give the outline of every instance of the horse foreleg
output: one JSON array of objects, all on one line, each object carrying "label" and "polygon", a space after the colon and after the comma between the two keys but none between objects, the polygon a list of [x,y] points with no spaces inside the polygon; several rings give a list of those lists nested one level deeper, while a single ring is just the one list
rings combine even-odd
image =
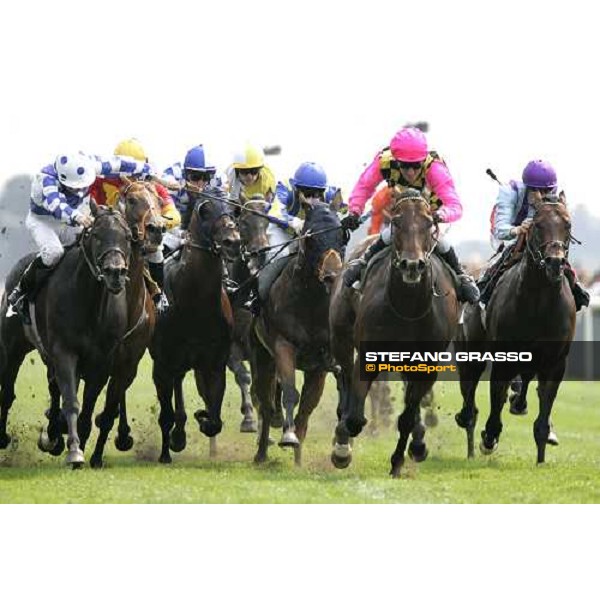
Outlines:
[{"label": "horse foreleg", "polygon": [[295,431],[294,416],[294,410],[299,401],[299,394],[296,388],[295,379],[295,349],[289,342],[279,337],[274,344],[274,350],[277,378],[281,384],[282,394],[282,403],[284,411],[284,419],[282,436],[279,445],[282,447],[296,447],[300,445],[298,438]]},{"label": "horse foreleg", "polygon": [[257,346],[253,351],[253,358],[252,362],[253,372],[252,384],[253,394],[257,402],[260,416],[258,431],[258,448],[253,461],[258,464],[265,462],[268,458],[269,436],[273,413],[276,391],[276,373],[275,364],[269,353],[261,346]]},{"label": "horse foreleg", "polygon": [[496,451],[503,426],[501,419],[501,414],[505,401],[506,403],[508,389],[510,385],[510,380],[503,377],[499,377],[495,368],[493,366],[490,381],[490,391],[491,407],[489,416],[482,434],[482,440],[480,444],[480,449],[483,454],[490,454]]},{"label": "horse foreleg", "polygon": [[363,428],[367,423],[365,416],[365,402],[372,380],[361,381],[360,361],[357,358],[354,364],[352,372],[352,383],[349,390],[347,410],[344,419],[345,425],[351,437],[355,437],[359,435]]},{"label": "horse foreleg", "polygon": [[173,378],[170,374],[157,368],[157,364],[155,361],[153,369],[153,378],[160,406],[159,418],[158,419],[162,437],[161,450],[159,461],[164,464],[172,463],[172,461],[169,449],[170,439],[170,432],[174,423],[174,412],[172,404],[172,398],[174,385]]},{"label": "horse foreleg", "polygon": [[66,423],[62,417],[60,403],[60,390],[56,381],[54,373],[48,368],[47,378],[48,380],[48,388],[50,396],[50,406],[45,412],[48,422],[47,426],[42,429],[38,441],[38,447],[41,451],[49,453],[54,456],[59,456],[64,451],[65,445],[63,434],[66,429]]},{"label": "horse foreleg", "polygon": [[[409,381],[406,386],[405,395],[405,404],[403,412],[398,416],[398,424],[399,438],[394,452],[391,457],[391,466],[390,475],[395,478],[399,477],[401,473],[401,469],[404,463],[404,457],[409,437],[417,422],[418,415],[420,408],[420,401],[427,391],[433,385],[433,381]],[[421,452],[426,451],[424,442],[417,437],[417,444],[421,445],[415,447],[415,451]]]},{"label": "horse foreleg", "polygon": [[66,463],[74,468],[82,466],[84,462],[84,456],[80,446],[80,442],[78,434],[78,419],[80,411],[80,405],[77,396],[78,379],[76,374],[77,362],[77,357],[55,348],[52,352],[52,356],[56,357],[55,368],[56,379],[62,398],[62,412],[67,424],[67,447],[68,453],[66,459]]},{"label": "horse foreleg", "polygon": [[539,414],[533,425],[534,437],[537,447],[537,464],[545,463],[545,451],[551,427],[550,422],[552,407],[565,371],[566,360],[562,359],[556,367],[548,373],[538,374]]},{"label": "horse foreleg", "polygon": [[80,439],[80,448],[84,450],[91,432],[92,426],[92,419],[97,399],[108,379],[108,375],[100,377],[96,377],[92,380],[88,379],[85,383],[84,389],[82,410],[78,420],[78,432]]},{"label": "horse foreleg", "polygon": [[245,433],[255,433],[257,430],[257,425],[254,416],[253,407],[250,392],[251,379],[249,371],[247,370],[237,352],[232,350],[227,366],[234,374],[236,383],[240,389],[241,395],[241,402],[240,411],[243,417],[240,427],[240,432]]},{"label": "horse foreleg", "polygon": [[[321,398],[323,391],[327,374],[325,371],[312,371],[305,372],[304,381],[301,393],[299,406],[295,420],[295,426],[296,434],[301,444],[303,443],[306,437],[309,417],[317,406]],[[295,462],[297,466],[301,466],[301,445],[294,448],[295,456]]]},{"label": "horse foreleg", "polygon": [[11,441],[11,437],[7,433],[7,423],[9,413],[15,399],[15,382],[22,363],[27,352],[22,350],[14,349],[18,351],[10,354],[7,351],[6,360],[1,373],[0,384],[0,449],[6,449]]},{"label": "horse foreleg", "polygon": [[170,449],[174,452],[181,452],[186,446],[186,434],[185,427],[187,420],[187,415],[185,409],[183,390],[183,382],[185,374],[176,374],[174,381],[174,401],[175,405],[174,420],[174,427],[170,433]]},{"label": "horse foreleg", "polygon": [[466,430],[467,438],[468,458],[474,458],[474,433],[478,415],[478,410],[476,404],[476,391],[481,376],[485,369],[485,363],[469,363],[459,366],[460,376],[460,388],[463,399],[463,406],[460,412],[455,415],[455,419],[458,426]]},{"label": "horse foreleg", "polygon": [[214,365],[209,369],[195,369],[195,376],[197,391],[204,399],[207,409],[206,411],[196,411],[195,417],[199,425],[200,431],[209,438],[212,438],[220,433],[222,429],[221,411],[226,382],[226,365],[223,363]]}]

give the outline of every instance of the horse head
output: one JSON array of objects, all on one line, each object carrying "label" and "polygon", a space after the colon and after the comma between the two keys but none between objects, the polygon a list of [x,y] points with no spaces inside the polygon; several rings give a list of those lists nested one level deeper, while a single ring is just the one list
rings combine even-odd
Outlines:
[{"label": "horse head", "polygon": [[240,253],[240,235],[234,217],[232,209],[224,202],[220,200],[221,191],[212,189],[210,194],[201,194],[195,203],[189,227],[189,232],[193,244],[220,256],[228,261],[233,261]]},{"label": "horse head", "polygon": [[155,252],[161,244],[163,235],[165,231],[164,221],[161,215],[158,196],[153,183],[130,179],[125,175],[121,175],[121,179],[125,184],[120,191],[120,204],[126,220],[132,232],[133,240],[137,242],[143,242],[145,252],[150,253]]},{"label": "horse head", "polygon": [[572,239],[571,232],[571,218],[566,205],[564,193],[558,196],[550,194],[545,195],[537,205],[532,224],[527,233],[526,242],[527,255],[531,258],[537,267],[545,269],[546,275],[550,282],[559,283],[562,279],[564,270],[568,257],[569,244]]},{"label": "horse head", "polygon": [[245,201],[241,207],[240,214],[238,218],[238,224],[241,242],[241,253],[251,275],[255,275],[264,264],[266,259],[266,253],[261,250],[265,248],[269,245],[267,230],[269,222],[266,216],[270,206],[262,194],[257,194]]},{"label": "horse head", "polygon": [[307,265],[311,271],[317,278],[319,282],[325,285],[328,293],[332,285],[342,270],[342,257],[345,240],[337,213],[328,204],[318,201],[314,201],[309,205],[305,205],[306,218],[300,243],[300,253],[301,261]]},{"label": "horse head", "polygon": [[404,284],[415,284],[419,283],[430,261],[430,257],[435,246],[436,238],[438,232],[435,226],[430,205],[426,197],[419,191],[411,188],[406,190],[397,187],[392,190],[393,207],[391,213],[391,219],[393,242],[393,251],[392,266],[400,270]]},{"label": "horse head", "polygon": [[83,255],[92,274],[97,280],[103,282],[110,293],[117,294],[123,290],[127,281],[131,249],[132,235],[129,227],[122,214],[113,208],[99,207],[92,201],[90,205],[94,221],[91,227],[85,230],[80,243]]}]

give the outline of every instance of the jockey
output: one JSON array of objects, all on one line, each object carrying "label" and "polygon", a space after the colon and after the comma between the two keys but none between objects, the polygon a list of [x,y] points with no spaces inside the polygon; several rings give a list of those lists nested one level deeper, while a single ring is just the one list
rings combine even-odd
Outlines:
[{"label": "jockey", "polygon": [[[164,281],[164,259],[162,245],[153,253],[146,255],[149,272],[152,282],[150,291],[158,313],[163,313],[168,307],[168,301],[163,291]],[[108,177],[103,179],[97,179],[92,186],[91,191],[92,198],[99,204],[115,207],[119,200],[121,188],[126,184],[118,177]],[[168,230],[178,226],[181,221],[181,217],[167,189],[159,183],[154,183],[153,186],[164,222],[164,226]],[[113,154],[126,159],[131,158],[149,163],[145,150],[138,140],[131,138],[121,141],[116,147]]]},{"label": "jockey", "polygon": [[[259,279],[260,288],[268,289],[287,264],[287,260],[277,260],[289,256],[294,234],[300,235],[304,226],[305,204],[314,201],[324,202],[330,204],[339,199],[340,206],[336,206],[337,210],[345,207],[342,201],[340,188],[328,185],[325,171],[319,164],[312,162],[303,162],[296,170],[293,177],[289,179],[289,185],[282,182],[277,183],[275,196],[268,213],[270,221],[267,231],[269,243],[272,248],[267,257],[272,260],[263,270]],[[254,293],[250,300],[246,305],[256,316],[259,312],[258,294]]]},{"label": "jockey", "polygon": [[[349,213],[344,220],[344,226],[350,229],[357,229],[360,223],[359,218],[367,201],[373,194],[380,183],[385,180],[389,187],[399,186],[431,192],[431,202],[434,207],[434,217],[438,222],[451,223],[458,220],[462,215],[462,206],[449,171],[442,159],[435,152],[429,151],[426,137],[419,129],[408,127],[397,132],[391,142],[390,147],[381,150],[360,177],[351,194],[349,201]],[[457,294],[459,301],[478,302],[479,291],[472,277],[464,272],[453,247],[445,239],[440,239],[436,247],[436,251],[454,271],[460,280],[460,285]],[[354,261],[344,274],[345,285],[352,286],[359,280],[362,270],[373,256],[391,243],[391,228],[387,227],[376,241],[369,247],[361,258]]]},{"label": "jockey", "polygon": [[210,187],[221,187],[221,180],[216,174],[216,168],[208,159],[203,145],[199,145],[190,149],[186,154],[183,163],[177,162],[165,170],[162,176],[166,181],[180,185],[180,189],[171,193],[172,198],[181,215],[180,225],[173,228],[167,232],[164,238],[164,246],[168,252],[172,252],[180,247],[183,241],[182,237],[189,225],[194,205],[201,192]]},{"label": "jockey", "polygon": [[246,145],[244,149],[238,152],[234,156],[232,165],[227,170],[227,187],[230,197],[236,200],[240,198],[241,193],[247,198],[260,193],[270,203],[274,197],[276,186],[275,176],[269,167],[265,165],[263,151],[250,145]]},{"label": "jockey", "polygon": [[39,254],[29,265],[7,299],[12,309],[10,315],[18,311],[25,323],[30,324],[28,303],[41,288],[64,254],[64,247],[73,244],[84,228],[90,226],[94,222],[89,209],[90,189],[97,177],[115,176],[120,174],[135,175],[151,175],[151,168],[148,163],[136,160],[128,160],[117,157],[102,158],[78,152],[71,154],[59,154],[54,162],[44,167],[33,177],[30,200],[30,207],[25,223],[39,250]]},{"label": "jockey", "polygon": [[[512,181],[507,185],[501,186],[491,217],[491,231],[494,245],[503,248],[492,260],[479,282],[479,286],[482,291],[480,300],[484,305],[489,301],[496,281],[501,273],[500,268],[506,259],[511,253],[519,236],[526,233],[531,225],[535,210],[535,205],[544,193],[557,193],[557,174],[551,164],[543,160],[531,160],[524,169],[521,182]],[[581,286],[571,265],[567,263],[565,270],[565,274],[573,292],[577,311],[583,306],[589,306],[589,293]],[[498,265],[499,269],[493,269],[494,265]]]}]

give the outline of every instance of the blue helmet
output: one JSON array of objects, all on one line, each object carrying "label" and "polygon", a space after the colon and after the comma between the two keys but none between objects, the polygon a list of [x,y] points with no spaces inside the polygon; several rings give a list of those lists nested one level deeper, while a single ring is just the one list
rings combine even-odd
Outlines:
[{"label": "blue helmet", "polygon": [[298,168],[295,173],[293,178],[290,179],[290,183],[294,186],[324,190],[327,188],[327,177],[323,168],[315,162],[303,162]]},{"label": "blue helmet", "polygon": [[189,150],[186,155],[184,161],[184,170],[188,170],[206,172],[216,172],[216,168],[208,163],[203,145],[199,145]]}]

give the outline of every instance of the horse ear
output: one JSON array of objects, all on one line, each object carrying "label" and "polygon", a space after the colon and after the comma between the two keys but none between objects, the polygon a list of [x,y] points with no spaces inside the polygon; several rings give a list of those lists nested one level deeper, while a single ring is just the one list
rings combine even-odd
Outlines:
[{"label": "horse ear", "polygon": [[92,197],[90,200],[90,210],[93,217],[95,218],[98,216],[99,210],[98,206],[96,202]]},{"label": "horse ear", "polygon": [[559,202],[566,206],[567,205],[566,196],[564,190],[561,190],[558,197],[559,198]]},{"label": "horse ear", "polygon": [[119,176],[122,182],[123,182],[127,185],[131,185],[133,182],[134,181],[125,174],[121,173]]}]

